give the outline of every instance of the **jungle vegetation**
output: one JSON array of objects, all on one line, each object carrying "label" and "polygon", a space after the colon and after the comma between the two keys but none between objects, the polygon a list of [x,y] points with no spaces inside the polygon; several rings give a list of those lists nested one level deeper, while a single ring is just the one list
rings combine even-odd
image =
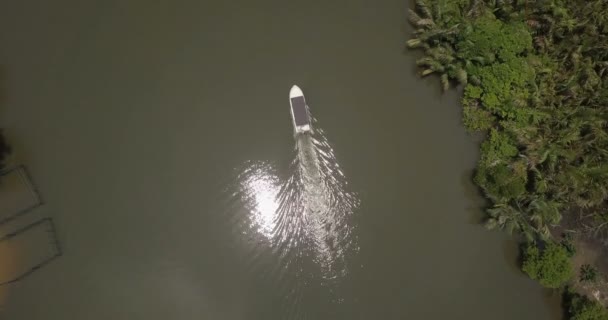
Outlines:
[{"label": "jungle vegetation", "polygon": [[608,320],[608,314],[603,306],[597,302],[570,290],[566,290],[564,296],[567,320]]},{"label": "jungle vegetation", "polygon": [[[573,276],[572,268],[563,262],[576,251],[573,247],[567,248],[551,232],[556,229],[568,229],[577,234],[601,235],[608,227],[608,0],[415,0],[415,7],[409,10],[409,20],[414,28],[413,37],[407,41],[408,48],[422,50],[423,56],[416,61],[421,76],[436,75],[444,91],[456,86],[462,90],[462,121],[468,131],[485,135],[474,180],[492,204],[487,210],[486,226],[491,229],[501,229],[519,236],[527,242],[522,270],[545,286],[553,288],[563,285]],[[588,310],[587,304],[581,302],[577,308]]]},{"label": "jungle vegetation", "polygon": [[531,244],[527,246],[524,252],[524,261],[521,269],[533,279],[538,280],[544,286],[550,288],[559,288],[567,282],[572,276],[573,271],[570,262],[567,250],[563,247],[553,243],[549,243],[542,251],[536,246]]}]

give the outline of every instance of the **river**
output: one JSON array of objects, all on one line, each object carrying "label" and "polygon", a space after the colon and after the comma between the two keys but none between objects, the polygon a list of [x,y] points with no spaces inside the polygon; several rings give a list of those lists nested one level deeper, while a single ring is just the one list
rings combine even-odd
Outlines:
[{"label": "river", "polygon": [[[262,1],[25,0],[0,3],[1,124],[14,148],[15,161],[26,166],[45,203],[36,214],[53,218],[64,255],[4,290],[0,295],[4,319],[223,319],[556,319],[559,315],[559,299],[516,270],[516,246],[505,234],[487,231],[478,224],[484,202],[470,180],[478,153],[476,142],[462,129],[456,91],[441,96],[437,79],[420,80],[415,73],[415,54],[403,48],[410,30],[405,19],[408,1]],[[288,103],[289,88],[296,83],[303,89],[315,120],[315,136],[294,138]]]}]

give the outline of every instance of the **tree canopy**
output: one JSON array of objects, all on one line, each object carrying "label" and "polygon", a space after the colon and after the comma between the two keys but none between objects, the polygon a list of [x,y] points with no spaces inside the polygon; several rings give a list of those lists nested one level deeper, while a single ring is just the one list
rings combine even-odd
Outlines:
[{"label": "tree canopy", "polygon": [[550,288],[559,288],[572,278],[573,271],[567,250],[563,247],[553,243],[549,243],[542,251],[536,245],[529,245],[524,252],[524,260],[522,270],[526,273],[533,279],[538,280],[541,285]]},{"label": "tree canopy", "polygon": [[410,48],[422,50],[425,55],[416,61],[422,76],[437,74],[443,88],[448,89],[457,83],[463,86],[463,123],[468,130],[485,134],[487,138],[481,145],[481,154],[474,180],[493,204],[488,211],[488,226],[520,231],[529,239],[550,237],[549,228],[562,221],[562,215],[580,210],[597,217],[595,224],[589,228],[595,230],[608,227],[604,218],[608,209],[608,50],[608,1],[544,1],[446,0],[440,1],[416,0],[415,9],[410,11],[410,20],[415,29],[413,36],[407,43]]},{"label": "tree canopy", "polygon": [[[414,27],[413,36],[407,42],[407,47],[422,51],[423,56],[416,61],[421,76],[436,75],[444,91],[459,85],[462,89],[463,124],[467,130],[485,135],[473,180],[492,203],[487,210],[486,226],[491,229],[498,228],[523,236],[530,244],[525,251],[524,271],[545,286],[553,288],[559,287],[573,275],[566,250],[555,243],[550,229],[565,221],[571,221],[586,217],[584,221],[566,226],[570,232],[593,236],[608,233],[608,16],[608,0],[562,0],[540,1],[492,0],[415,0],[415,8],[409,12],[409,20]],[[584,302],[579,305],[574,319],[601,319],[590,316],[596,306]],[[549,244],[540,250],[537,242]]]},{"label": "tree canopy", "polygon": [[593,301],[588,298],[575,293],[567,293],[568,307],[567,311],[568,315],[568,320],[608,320],[608,312],[602,306],[602,305],[595,301]]}]

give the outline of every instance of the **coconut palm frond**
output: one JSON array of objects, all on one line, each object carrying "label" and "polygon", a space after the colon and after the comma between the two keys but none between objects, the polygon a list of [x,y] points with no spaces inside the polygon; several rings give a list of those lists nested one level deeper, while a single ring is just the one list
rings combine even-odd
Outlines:
[{"label": "coconut palm frond", "polygon": [[432,10],[433,18],[437,21],[441,21],[442,19],[444,8],[443,8],[445,4],[444,1],[445,0],[437,0],[432,2]]},{"label": "coconut palm frond", "polygon": [[469,79],[470,83],[477,86],[481,85],[481,79],[480,81],[479,77],[472,75],[474,76],[470,76]]},{"label": "coconut palm frond", "polygon": [[435,72],[434,70],[430,69],[426,69],[422,71],[421,70],[420,74],[423,78],[424,77],[431,74]]},{"label": "coconut palm frond", "polygon": [[442,52],[438,51],[432,51],[432,48],[429,53],[436,60],[441,63],[445,65],[449,64],[453,62],[455,58],[452,55],[445,53],[445,50],[442,50]]},{"label": "coconut palm frond", "polygon": [[429,19],[433,18],[431,10],[427,0],[416,0],[415,2],[416,6],[416,10],[420,13],[422,17]]},{"label": "coconut palm frond", "polygon": [[419,14],[413,10],[412,9],[408,9],[408,18],[410,22],[411,23],[415,26],[417,26],[419,21],[423,20],[423,18],[419,16]]},{"label": "coconut palm frond", "polygon": [[420,19],[415,25],[415,26],[420,27],[431,27],[435,25],[434,21],[431,19]]},{"label": "coconut palm frond", "polygon": [[417,38],[412,38],[414,39],[409,39],[406,43],[407,47],[411,49],[413,49],[423,47],[423,43],[424,44],[421,40]]},{"label": "coconut palm frond", "polygon": [[438,62],[433,59],[434,58],[428,57],[424,57],[417,60],[416,61],[416,65],[420,67],[425,66],[432,66],[436,64]]},{"label": "coconut palm frond", "polygon": [[455,73],[457,81],[461,84],[464,85],[466,85],[468,81],[468,75],[466,71],[464,69],[460,68],[461,69],[457,69]]}]

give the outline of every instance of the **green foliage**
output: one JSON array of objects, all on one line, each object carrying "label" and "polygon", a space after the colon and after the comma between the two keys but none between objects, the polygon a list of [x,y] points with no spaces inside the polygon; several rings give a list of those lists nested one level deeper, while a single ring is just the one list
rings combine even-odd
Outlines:
[{"label": "green foliage", "polygon": [[487,130],[494,126],[496,121],[495,117],[488,111],[478,107],[474,106],[463,106],[463,123],[466,129],[471,132],[478,131],[482,131]]},{"label": "green foliage", "polygon": [[563,238],[560,243],[566,250],[567,251],[569,256],[572,257],[576,254],[576,248],[574,244],[573,238],[571,233],[566,233],[568,234],[564,234]]},{"label": "green foliage", "polygon": [[608,313],[604,307],[599,303],[597,301],[593,301],[586,297],[575,293],[570,292],[566,294],[566,304],[568,316],[567,320],[608,320]]},{"label": "green foliage", "polygon": [[588,264],[583,264],[580,269],[579,278],[580,282],[595,282],[599,279],[599,274],[598,270],[594,267]]},{"label": "green foliage", "polygon": [[527,180],[526,176],[518,175],[513,168],[506,164],[498,164],[490,167],[479,167],[475,177],[475,182],[484,189],[484,190],[489,197],[497,201],[506,201],[516,199],[520,197],[524,194]]},{"label": "green foliage", "polygon": [[490,131],[488,139],[482,143],[481,150],[481,157],[475,178],[475,182],[483,189],[489,197],[496,200],[503,201],[518,198],[526,192],[527,174],[525,163],[519,161],[515,158],[518,154],[518,150],[513,141],[505,132],[492,128]]},{"label": "green foliage", "polygon": [[464,97],[463,104],[465,105],[469,105],[469,104],[477,99],[480,99],[483,92],[483,90],[481,87],[474,85],[467,85],[464,90]]},{"label": "green foliage", "polygon": [[477,131],[482,131],[487,130],[494,126],[496,120],[492,113],[482,108],[479,103],[483,90],[481,87],[471,84],[467,84],[464,89],[464,93],[462,101],[463,109],[463,123],[465,127],[468,130],[472,132]]},{"label": "green foliage", "polygon": [[516,99],[527,99],[529,93],[527,88],[533,80],[535,75],[533,70],[528,66],[525,58],[515,57],[505,62],[479,66],[471,66],[468,70],[470,74],[480,79],[480,85],[483,91],[480,99],[484,107],[504,118],[508,117],[509,109],[513,109],[512,100]]},{"label": "green foliage", "polygon": [[546,247],[542,251],[535,245],[529,245],[524,252],[524,260],[522,270],[532,278],[539,281],[541,285],[550,288],[559,288],[571,278],[573,272],[568,253],[562,246],[552,243],[547,243]]},{"label": "green foliage", "polygon": [[525,101],[529,95],[527,87],[531,84],[535,76],[534,70],[529,67],[525,56],[532,47],[532,40],[524,25],[520,23],[507,24],[490,15],[486,15],[474,21],[469,28],[465,28],[461,35],[460,41],[456,43],[457,55],[467,63],[467,72],[479,82],[479,87],[465,88],[463,101],[465,106],[478,99],[482,106],[492,113],[502,118],[514,118],[518,116],[519,109],[526,105],[517,105],[514,101]]},{"label": "green foliage", "polygon": [[413,38],[407,41],[407,47],[414,49],[423,49],[426,55],[417,61],[421,76],[426,76],[432,74],[438,75],[443,89],[447,90],[453,82],[463,84],[468,83],[468,74],[464,67],[465,63],[456,56],[453,43],[457,40],[464,17],[462,13],[469,4],[469,0],[441,0],[437,1],[423,0],[415,0],[415,10],[409,10],[409,21],[416,29]]},{"label": "green foliage", "polygon": [[487,210],[488,215],[488,219],[486,220],[485,227],[489,229],[494,229],[498,228],[506,231],[510,234],[516,232],[524,236],[529,241],[533,241],[535,231],[533,227],[526,218],[525,213],[521,211],[519,207],[515,207],[509,204],[502,203],[504,204],[498,204]]},{"label": "green foliage", "polygon": [[[553,243],[549,228],[562,222],[562,215],[581,210],[590,218],[579,224],[575,232],[596,233],[608,227],[608,104],[608,0],[579,1],[417,0],[412,24],[416,27],[413,38],[408,41],[408,47],[423,50],[424,56],[418,63],[421,75],[437,75],[444,90],[457,83],[464,85],[462,121],[467,130],[486,132],[474,180],[492,202],[486,221],[486,227],[519,234],[531,242],[540,239],[549,244],[543,249],[530,245],[525,251],[524,271],[545,286],[553,288],[560,286],[569,279],[573,271],[568,260],[576,251],[571,238],[564,238],[559,245]],[[580,296],[572,300],[570,319],[607,319],[606,312],[596,303]],[[590,265],[581,270],[581,280],[597,277]]]},{"label": "green foliage", "polygon": [[[446,89],[457,83],[465,85],[462,101],[463,108],[462,117],[464,126],[470,131],[488,131],[488,140],[481,145],[481,156],[474,180],[496,204],[508,204],[522,213],[522,217],[541,234],[547,234],[546,227],[561,219],[561,210],[577,207],[594,212],[604,212],[608,197],[608,111],[605,103],[608,99],[608,14],[608,1],[571,1],[533,2],[462,0],[418,0],[410,19],[417,28],[407,46],[424,50],[424,57],[418,61],[421,75],[438,74],[442,87]],[[599,219],[588,230],[596,230],[606,225]],[[552,204],[546,208],[534,207],[539,200]]]},{"label": "green foliage", "polygon": [[[418,0],[410,19],[416,30],[407,45],[423,51],[424,56],[417,61],[421,75],[436,75],[444,90],[458,83],[464,85],[462,120],[467,130],[486,133],[474,179],[491,203],[485,226],[516,233],[531,241],[539,239],[551,242],[550,228],[562,222],[562,215],[581,209],[596,218],[586,220],[575,232],[597,232],[608,228],[606,209],[608,200],[608,55],[608,2],[603,0],[583,1],[544,1]],[[565,264],[547,263],[548,260],[571,256],[576,252],[571,239],[564,239],[559,247],[549,246],[544,250],[530,249],[525,271],[549,287],[560,286],[559,272],[568,273]]]},{"label": "green foliage", "polygon": [[532,49],[532,38],[524,24],[520,22],[507,24],[490,14],[486,14],[472,23],[471,27],[466,29],[462,34],[462,41],[458,42],[456,46],[459,55],[467,58],[480,57],[486,58],[490,61],[497,59],[501,62],[506,62],[516,58],[523,53]]},{"label": "green foliage", "polygon": [[518,155],[518,150],[513,139],[505,132],[493,128],[490,132],[488,139],[481,144],[481,161],[483,165],[491,166],[497,163],[502,163],[509,162],[510,159]]}]

